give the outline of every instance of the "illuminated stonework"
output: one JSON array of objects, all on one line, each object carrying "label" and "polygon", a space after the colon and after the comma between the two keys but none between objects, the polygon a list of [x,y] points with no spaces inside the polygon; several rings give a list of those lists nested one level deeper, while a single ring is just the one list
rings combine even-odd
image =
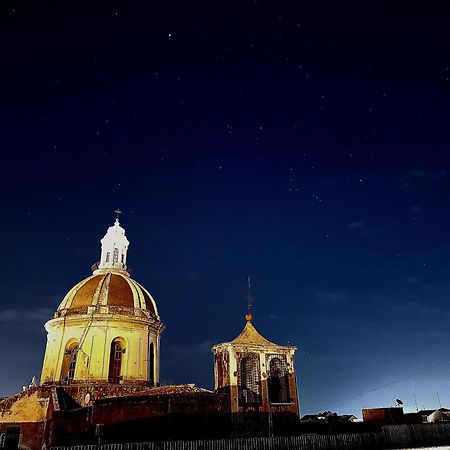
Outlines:
[{"label": "illuminated stonework", "polygon": [[266,413],[281,412],[299,415],[294,360],[296,347],[290,346],[280,346],[269,341],[260,335],[254,327],[251,321],[251,315],[248,315],[245,327],[239,336],[232,341],[215,345],[212,349],[214,355],[215,377],[215,391],[230,393],[231,412],[237,414],[249,412],[261,412]]},{"label": "illuminated stonework", "polygon": [[45,324],[47,335],[47,343],[40,383],[108,382],[118,384],[144,384],[157,385],[159,381],[159,365],[160,335],[163,328],[154,299],[147,290],[131,278],[126,263],[126,255],[129,243],[124,232],[117,218],[115,224],[109,228],[102,242],[101,260],[93,268],[93,274],[74,286],[63,299],[52,319]]}]

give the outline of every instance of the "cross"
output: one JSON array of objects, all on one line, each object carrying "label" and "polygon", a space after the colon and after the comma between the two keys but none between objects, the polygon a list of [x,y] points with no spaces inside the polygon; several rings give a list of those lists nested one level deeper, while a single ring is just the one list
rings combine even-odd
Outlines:
[{"label": "cross", "polygon": [[117,221],[119,218],[119,214],[120,214],[123,212],[119,209],[117,209],[115,210],[116,216]]},{"label": "cross", "polygon": [[246,320],[250,322],[251,322],[253,318],[251,311],[252,303],[251,303],[253,299],[251,295],[251,282],[250,277],[249,275],[247,279],[248,287],[247,305],[247,309]]}]

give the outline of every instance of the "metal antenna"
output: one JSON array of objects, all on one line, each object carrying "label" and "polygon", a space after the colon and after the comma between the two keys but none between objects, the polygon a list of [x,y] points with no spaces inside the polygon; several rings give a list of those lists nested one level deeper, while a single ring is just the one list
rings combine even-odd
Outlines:
[{"label": "metal antenna", "polygon": [[440,393],[436,392],[438,403],[440,408],[442,408],[442,406],[439,394]]},{"label": "metal antenna", "polygon": [[414,401],[417,413],[419,411],[417,402],[416,393],[415,393],[413,381],[411,379],[411,385],[413,393]]},{"label": "metal antenna", "polygon": [[247,278],[247,280],[248,294],[246,298],[247,298],[247,310],[246,319],[247,321],[251,321],[253,318],[251,311],[252,303],[253,299],[251,295],[251,280],[249,275]]}]

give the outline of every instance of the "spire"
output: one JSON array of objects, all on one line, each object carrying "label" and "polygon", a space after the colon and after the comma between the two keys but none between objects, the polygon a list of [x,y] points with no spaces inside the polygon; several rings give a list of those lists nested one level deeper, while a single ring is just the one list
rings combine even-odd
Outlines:
[{"label": "spire", "polygon": [[249,275],[247,278],[248,290],[248,294],[246,298],[247,300],[247,312],[245,317],[247,321],[247,322],[251,322],[253,318],[251,311],[252,303],[253,299],[251,295],[251,280]]},{"label": "spire", "polygon": [[124,228],[120,227],[119,218],[120,210],[116,210],[116,218],[113,226],[109,227],[105,235],[101,240],[101,257],[98,269],[115,269],[127,271],[126,259],[129,242],[126,237]]}]

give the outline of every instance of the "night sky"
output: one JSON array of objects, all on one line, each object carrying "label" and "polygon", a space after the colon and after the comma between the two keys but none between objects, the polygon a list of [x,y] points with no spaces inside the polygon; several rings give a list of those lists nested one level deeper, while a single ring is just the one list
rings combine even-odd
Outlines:
[{"label": "night sky", "polygon": [[163,337],[161,378],[166,383],[193,383],[213,389],[212,344],[233,339],[245,325],[247,275],[252,276],[254,325],[263,336],[277,343],[298,346],[296,365],[302,414],[329,410],[361,416],[361,406],[391,406],[398,397],[409,411],[415,410],[414,390],[419,408],[450,405],[450,7],[444,2],[376,1],[277,1],[143,2],[121,1],[6,1],[0,4],[0,112],[2,269],[0,273],[0,395],[11,395],[40,373],[46,338],[44,326],[69,288],[90,274],[90,266],[100,258],[100,240],[114,221],[116,208],[123,210],[120,220],[131,243],[128,255],[134,278],[153,293],[166,327]]}]

